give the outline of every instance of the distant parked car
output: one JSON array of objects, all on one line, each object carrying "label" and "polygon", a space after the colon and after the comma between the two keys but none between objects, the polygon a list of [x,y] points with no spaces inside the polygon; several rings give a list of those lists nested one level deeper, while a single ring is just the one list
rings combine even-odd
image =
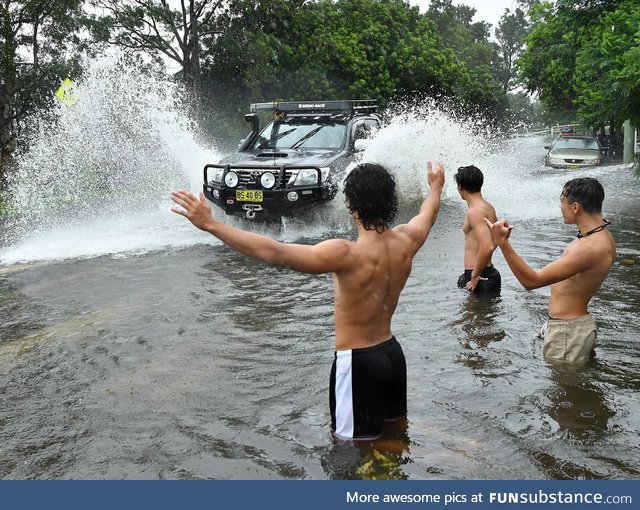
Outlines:
[{"label": "distant parked car", "polygon": [[587,135],[558,136],[551,146],[545,146],[548,152],[545,158],[545,165],[554,168],[573,169],[583,167],[599,165],[602,161],[603,157],[602,150],[600,143],[594,136]]}]

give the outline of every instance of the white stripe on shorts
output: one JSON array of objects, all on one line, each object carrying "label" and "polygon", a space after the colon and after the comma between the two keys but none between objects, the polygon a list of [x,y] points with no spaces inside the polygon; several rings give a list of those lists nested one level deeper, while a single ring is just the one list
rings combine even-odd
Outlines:
[{"label": "white stripe on shorts", "polygon": [[353,390],[352,385],[352,350],[336,351],[335,397],[336,401],[335,413],[336,423],[335,434],[339,437],[348,439],[353,438],[354,434]]}]

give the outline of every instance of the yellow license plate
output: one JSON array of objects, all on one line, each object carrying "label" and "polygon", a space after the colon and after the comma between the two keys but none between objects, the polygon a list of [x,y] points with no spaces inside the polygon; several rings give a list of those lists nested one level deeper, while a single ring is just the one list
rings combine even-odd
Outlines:
[{"label": "yellow license plate", "polygon": [[236,190],[236,201],[255,202],[263,202],[263,192],[258,190]]},{"label": "yellow license plate", "polygon": [[579,165],[569,164],[568,166],[567,164],[567,169],[573,170],[576,169],[580,168]]}]

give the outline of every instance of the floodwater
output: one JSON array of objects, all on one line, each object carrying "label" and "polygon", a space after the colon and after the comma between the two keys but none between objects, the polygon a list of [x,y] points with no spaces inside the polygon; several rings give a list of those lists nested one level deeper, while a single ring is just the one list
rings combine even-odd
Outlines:
[{"label": "floodwater", "polygon": [[[107,208],[102,215],[55,221],[26,235],[7,236],[0,254],[0,478],[13,479],[637,479],[640,474],[640,346],[638,341],[640,302],[640,203],[637,199],[638,182],[627,167],[616,165],[570,172],[543,169],[544,140],[524,138],[483,150],[479,138],[453,145],[450,135],[456,123],[403,119],[383,130],[363,156],[389,164],[397,174],[403,198],[401,221],[416,212],[424,185],[424,163],[427,158],[443,158],[448,182],[440,214],[428,241],[419,253],[395,314],[393,329],[407,356],[409,421],[405,430],[387,430],[388,442],[374,446],[341,443],[329,433],[328,380],[333,353],[332,284],[330,275],[304,275],[260,264],[235,253],[170,212],[166,194],[142,210],[127,198],[121,210]],[[576,231],[561,222],[559,193],[566,179],[583,174],[600,178],[607,193],[603,210],[618,244],[618,260],[590,308],[599,325],[596,359],[583,369],[546,363],[535,330],[545,318],[548,289],[523,291],[497,251],[493,261],[504,277],[501,297],[484,303],[455,285],[462,268],[462,220],[466,209],[451,183],[455,167],[473,162],[485,171],[484,195],[515,225],[511,242],[529,264],[538,268],[558,257]],[[340,198],[330,205],[281,227],[253,225],[249,228],[288,242],[311,243],[331,237],[353,238],[355,233]],[[197,190],[201,166],[176,179]]]}]

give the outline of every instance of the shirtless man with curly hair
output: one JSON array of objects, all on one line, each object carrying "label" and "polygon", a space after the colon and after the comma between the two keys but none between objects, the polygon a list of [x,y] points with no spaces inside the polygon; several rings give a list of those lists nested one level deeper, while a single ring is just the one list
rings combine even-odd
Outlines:
[{"label": "shirtless man with curly hair", "polygon": [[310,245],[279,242],[263,235],[248,232],[223,223],[212,216],[210,207],[202,193],[199,198],[187,191],[172,192],[172,201],[179,206],[171,210],[189,219],[197,227],[210,233],[238,252],[268,264],[285,267],[299,272],[313,274],[334,273],[334,291],[335,355],[330,378],[330,402],[332,430],[336,437],[347,440],[373,440],[380,436],[384,420],[400,420],[407,414],[406,367],[404,355],[391,330],[391,321],[401,292],[411,272],[413,258],[425,242],[438,214],[444,181],[444,168],[438,160],[434,169],[430,161],[427,166],[427,178],[430,188],[418,214],[406,224],[391,226],[398,208],[395,179],[383,166],[369,163],[360,164],[350,172],[345,180],[344,191],[347,205],[358,231],[357,240],[333,239]]}]

